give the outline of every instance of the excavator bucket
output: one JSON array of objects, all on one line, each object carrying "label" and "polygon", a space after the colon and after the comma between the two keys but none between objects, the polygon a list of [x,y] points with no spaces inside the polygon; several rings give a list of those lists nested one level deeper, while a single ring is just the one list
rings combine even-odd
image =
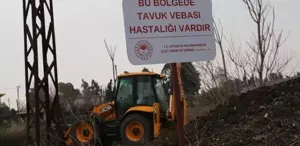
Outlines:
[{"label": "excavator bucket", "polygon": [[[180,90],[180,94],[181,104],[183,109],[184,125],[188,124],[187,123],[187,116],[186,118],[187,112],[186,114],[187,109],[187,105],[186,98],[184,92],[183,83],[181,77],[181,64],[179,63],[177,63],[177,71],[179,84]],[[172,94],[170,97],[169,102],[168,119],[170,121],[174,121],[176,120],[175,117],[176,106],[175,101],[174,90]]]}]

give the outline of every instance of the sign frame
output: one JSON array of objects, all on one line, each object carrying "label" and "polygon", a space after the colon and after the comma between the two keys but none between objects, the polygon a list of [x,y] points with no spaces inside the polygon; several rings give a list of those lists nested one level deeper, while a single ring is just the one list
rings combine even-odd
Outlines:
[{"label": "sign frame", "polygon": [[165,63],[179,63],[183,62],[206,61],[213,60],[216,56],[216,51],[214,31],[212,12],[212,2],[209,0],[202,0],[200,1],[194,0],[128,0],[123,0],[123,11],[125,31],[127,54],[129,60],[131,64],[136,65],[158,64]]}]

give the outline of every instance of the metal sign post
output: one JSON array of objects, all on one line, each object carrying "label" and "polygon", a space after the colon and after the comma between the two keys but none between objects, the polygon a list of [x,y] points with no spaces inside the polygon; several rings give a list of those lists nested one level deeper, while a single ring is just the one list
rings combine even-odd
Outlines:
[{"label": "metal sign post", "polygon": [[178,79],[178,74],[177,70],[176,63],[172,63],[171,66],[171,75],[173,88],[175,99],[175,103],[176,109],[175,111],[177,123],[177,131],[179,142],[179,146],[184,146],[184,133],[183,110],[181,99],[179,84]]}]

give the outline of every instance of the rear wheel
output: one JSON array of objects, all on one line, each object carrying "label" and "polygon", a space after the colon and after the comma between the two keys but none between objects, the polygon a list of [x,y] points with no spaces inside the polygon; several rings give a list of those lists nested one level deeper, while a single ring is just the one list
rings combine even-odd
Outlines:
[{"label": "rear wheel", "polygon": [[140,114],[132,114],[127,117],[122,121],[120,129],[120,135],[123,143],[128,146],[135,145],[142,145],[145,140],[148,141],[152,139],[153,137],[153,130],[152,121],[144,116]]}]

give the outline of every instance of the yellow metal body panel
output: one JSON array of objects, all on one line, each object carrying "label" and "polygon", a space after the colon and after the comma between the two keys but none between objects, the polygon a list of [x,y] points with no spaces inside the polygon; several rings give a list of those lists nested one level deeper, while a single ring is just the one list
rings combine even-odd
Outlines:
[{"label": "yellow metal body panel", "polygon": [[109,121],[117,119],[116,118],[116,116],[114,106],[114,102],[108,102],[100,105],[94,106],[92,110],[92,114],[94,114],[96,116],[101,116],[105,121]]},{"label": "yellow metal body panel", "polygon": [[153,111],[153,116],[154,132],[154,137],[157,138],[160,134],[160,129],[161,125],[160,120],[160,104],[158,103],[154,103],[153,105],[154,113]]},{"label": "yellow metal body panel", "polygon": [[170,100],[169,105],[169,114],[171,119],[168,120],[173,121],[175,120],[175,96],[172,95],[171,94],[170,98],[169,102]]},{"label": "yellow metal body panel", "polygon": [[136,111],[141,112],[145,112],[152,113],[154,111],[152,106],[135,106],[130,108],[129,108],[124,115],[125,115],[130,112]]},{"label": "yellow metal body panel", "polygon": [[183,98],[183,112],[184,122],[184,126],[188,124],[187,117],[187,103],[185,98]]},{"label": "yellow metal body panel", "polygon": [[161,77],[162,78],[166,77],[164,75],[153,72],[130,72],[128,73],[123,73],[119,75],[117,76],[119,77],[123,77],[134,76],[147,75],[151,75],[149,76],[153,75],[156,75]]}]

